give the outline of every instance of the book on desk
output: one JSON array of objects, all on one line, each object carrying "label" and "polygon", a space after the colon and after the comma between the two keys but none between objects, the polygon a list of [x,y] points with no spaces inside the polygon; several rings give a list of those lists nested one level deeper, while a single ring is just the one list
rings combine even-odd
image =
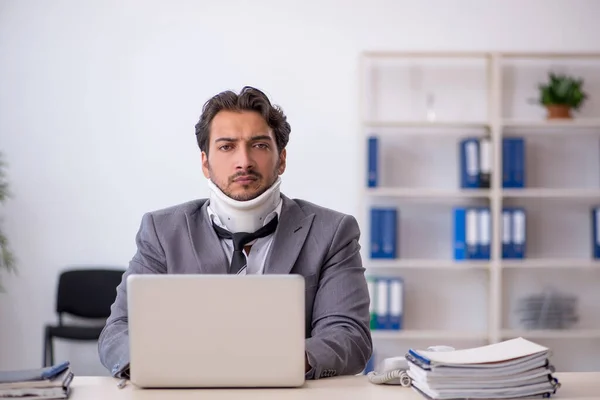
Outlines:
[{"label": "book on desk", "polygon": [[65,361],[49,367],[31,369],[0,371],[0,399],[5,398],[17,399],[21,398],[34,400],[41,399],[59,399],[69,397],[70,387],[74,375],[71,370],[69,361]]},{"label": "book on desk", "polygon": [[430,399],[490,399],[513,398],[537,396],[546,398],[556,393],[560,385],[557,379],[553,376],[554,370],[549,361],[550,349],[522,338],[518,338],[479,347],[448,351],[427,351],[410,349],[406,355],[409,366],[408,373],[413,389]]}]

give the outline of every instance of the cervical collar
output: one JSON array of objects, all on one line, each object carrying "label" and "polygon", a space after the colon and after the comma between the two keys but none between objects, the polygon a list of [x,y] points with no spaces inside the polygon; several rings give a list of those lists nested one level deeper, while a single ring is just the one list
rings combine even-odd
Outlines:
[{"label": "cervical collar", "polygon": [[282,180],[278,177],[271,187],[258,197],[247,201],[239,201],[231,198],[225,194],[209,179],[208,184],[210,191],[210,207],[218,216],[220,220],[227,228],[231,233],[244,232],[252,233],[264,225],[264,221],[268,214],[274,211],[281,200],[279,188]]}]

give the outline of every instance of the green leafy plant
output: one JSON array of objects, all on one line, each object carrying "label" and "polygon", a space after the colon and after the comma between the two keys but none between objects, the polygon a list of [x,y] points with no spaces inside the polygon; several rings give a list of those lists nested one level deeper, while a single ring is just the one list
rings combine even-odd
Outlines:
[{"label": "green leafy plant", "polygon": [[567,106],[575,111],[580,108],[587,98],[588,96],[582,89],[583,83],[583,79],[577,79],[564,74],[558,74],[551,72],[549,74],[549,80],[547,83],[539,85],[540,92],[539,103],[545,106],[551,106],[556,105]]},{"label": "green leafy plant", "polygon": [[[16,272],[16,260],[9,246],[8,238],[0,226],[0,270],[5,270],[9,272]],[[4,203],[9,196],[9,186],[7,181],[5,169],[6,165],[0,154],[0,203]],[[0,281],[0,290],[2,290],[2,286]]]}]

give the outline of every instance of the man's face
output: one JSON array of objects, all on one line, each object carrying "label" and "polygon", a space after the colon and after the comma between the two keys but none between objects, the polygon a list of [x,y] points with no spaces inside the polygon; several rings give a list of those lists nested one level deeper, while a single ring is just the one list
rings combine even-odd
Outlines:
[{"label": "man's face", "polygon": [[252,111],[237,112],[224,110],[217,113],[211,122],[208,146],[208,155],[202,151],[202,166],[205,177],[210,179],[228,196],[235,200],[244,201],[254,199],[266,191],[284,171],[286,164],[286,152],[285,148],[279,155],[273,132],[259,113]]}]

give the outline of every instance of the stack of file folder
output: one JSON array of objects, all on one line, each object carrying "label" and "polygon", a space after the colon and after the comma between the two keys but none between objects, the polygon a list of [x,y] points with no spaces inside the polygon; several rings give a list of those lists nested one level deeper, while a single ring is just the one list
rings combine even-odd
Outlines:
[{"label": "stack of file folder", "polygon": [[400,277],[368,276],[367,280],[370,299],[370,330],[399,330],[403,329],[403,316],[404,312],[403,308],[404,300],[404,280]]},{"label": "stack of file folder", "polygon": [[[487,189],[491,188],[492,164],[492,143],[490,138],[466,137],[459,142],[460,173],[460,187],[467,189]],[[524,188],[526,184],[526,144],[523,137],[508,137],[502,139],[502,188]],[[374,154],[372,158],[376,157],[377,152],[376,143],[369,142],[369,155]],[[369,172],[376,170],[376,166],[369,164]],[[375,181],[370,178],[369,184],[377,185]]]},{"label": "stack of file folder", "polygon": [[436,351],[409,350],[406,356],[409,366],[408,374],[411,379],[412,388],[426,397],[432,399],[502,399],[537,396],[546,398],[555,394],[560,385],[557,379],[553,376],[554,370],[549,361],[550,349],[521,338],[517,338],[498,343],[480,347],[440,352]]},{"label": "stack of file folder", "polygon": [[[454,223],[453,243],[454,260],[490,259],[492,227],[491,207],[471,207],[455,207],[453,213]],[[527,210],[522,207],[503,207],[501,232],[502,238],[502,259],[522,259],[526,257],[527,243]]]},{"label": "stack of file folder", "polygon": [[398,257],[398,227],[399,211],[394,207],[372,207],[370,212],[371,218],[370,246],[372,259],[394,259]]},{"label": "stack of file folder", "polygon": [[70,368],[70,363],[67,361],[50,367],[34,369],[5,371],[0,371],[0,399],[4,398],[19,399],[59,399],[68,398],[70,391],[70,385],[73,378],[73,374]]}]

